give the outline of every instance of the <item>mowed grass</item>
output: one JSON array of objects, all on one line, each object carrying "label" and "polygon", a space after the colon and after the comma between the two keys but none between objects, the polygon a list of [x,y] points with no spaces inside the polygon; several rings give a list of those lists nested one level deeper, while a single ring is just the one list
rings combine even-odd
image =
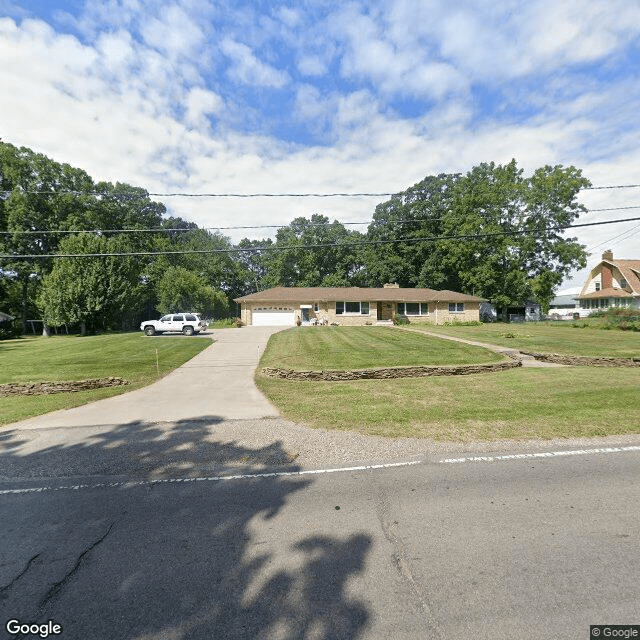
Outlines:
[{"label": "mowed grass", "polygon": [[640,357],[640,333],[628,331],[573,327],[570,321],[553,323],[530,323],[516,324],[494,323],[477,326],[441,326],[412,324],[411,328],[502,346],[542,353],[556,353],[566,355],[628,357]]},{"label": "mowed grass", "polygon": [[0,383],[19,382],[67,381],[120,376],[131,383],[126,386],[86,391],[34,396],[0,396],[0,424],[6,424],[51,411],[69,408],[99,399],[119,394],[150,384],[186,362],[212,343],[210,338],[200,337],[165,336],[150,338],[140,333],[82,336],[30,337],[0,342]]},{"label": "mowed grass", "polygon": [[503,357],[486,349],[387,327],[323,327],[298,327],[277,333],[272,336],[260,363],[260,367],[273,367],[299,370],[356,369],[413,365],[450,365],[488,363],[500,361]]},{"label": "mowed grass", "polygon": [[466,376],[332,382],[293,382],[257,376],[258,386],[287,419],[314,427],[356,431],[370,435],[428,438],[439,441],[470,441],[474,440],[588,437],[640,433],[640,404],[638,400],[640,369],[624,368],[565,367],[544,369],[517,368],[504,372]]},{"label": "mowed grass", "polygon": [[[520,368],[502,372],[464,376],[330,382],[305,382],[271,379],[256,373],[257,385],[286,418],[313,427],[342,430],[352,430],[371,435],[430,438],[439,441],[588,437],[640,433],[639,368],[560,367],[556,368]],[[423,338],[419,333],[379,327],[332,327],[325,333],[316,333],[315,328],[289,330],[272,336],[260,365],[298,369],[359,368],[403,364],[450,364],[470,361],[467,346],[450,340],[445,348],[440,342],[411,342],[412,337]],[[633,355],[636,336],[610,331],[548,327],[544,325],[491,325],[487,327],[423,327],[487,343],[543,351],[583,355]],[[500,332],[522,333],[522,339],[500,338]],[[409,344],[416,344],[416,354],[405,346]],[[599,337],[607,344],[590,344]],[[476,353],[477,357],[486,357],[484,352]]]}]

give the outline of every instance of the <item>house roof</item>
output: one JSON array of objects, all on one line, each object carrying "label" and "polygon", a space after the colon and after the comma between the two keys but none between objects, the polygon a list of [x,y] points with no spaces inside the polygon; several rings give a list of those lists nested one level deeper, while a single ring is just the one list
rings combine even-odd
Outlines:
[{"label": "house roof", "polygon": [[10,321],[15,319],[14,317],[8,314],[1,312],[0,313],[0,322],[5,321]]},{"label": "house roof", "polygon": [[563,305],[571,305],[575,306],[579,297],[575,294],[563,294],[565,295],[560,295],[553,298],[550,302],[550,307],[558,306]]},{"label": "house roof", "polygon": [[618,268],[629,285],[636,294],[640,294],[640,260],[613,260],[609,262]]},{"label": "house roof", "polygon": [[[603,253],[602,259],[591,271],[589,276],[583,286],[579,299],[589,299],[611,297],[635,297],[640,296],[640,260],[632,259],[614,259],[612,251],[608,250]],[[590,281],[605,265],[609,268],[613,268],[617,269],[625,280],[632,293],[623,290],[610,287],[606,289],[595,292],[585,293]]]},{"label": "house roof", "polygon": [[635,297],[635,295],[626,291],[626,290],[615,288],[606,288],[598,291],[592,292],[588,294],[579,295],[579,299],[596,299],[613,297],[624,298],[631,298]]},{"label": "house roof", "polygon": [[282,302],[347,301],[361,301],[376,302],[380,301],[413,302],[443,301],[448,302],[478,302],[482,299],[474,296],[446,290],[441,291],[425,288],[399,288],[395,287],[383,288],[339,287],[276,287],[234,299],[238,302]]}]

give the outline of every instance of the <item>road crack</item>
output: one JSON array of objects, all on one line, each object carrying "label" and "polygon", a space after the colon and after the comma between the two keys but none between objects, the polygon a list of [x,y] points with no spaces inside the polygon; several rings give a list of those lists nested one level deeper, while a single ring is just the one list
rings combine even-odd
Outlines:
[{"label": "road crack", "polygon": [[0,599],[4,599],[8,596],[3,592],[5,592],[12,588],[17,581],[25,575],[30,568],[32,563],[41,555],[39,553],[29,559],[25,567],[11,582],[4,586],[0,588]]},{"label": "road crack", "polygon": [[379,520],[383,534],[393,548],[391,559],[393,565],[419,604],[433,638],[444,640],[444,636],[430,604],[428,595],[425,589],[413,575],[404,544],[397,533],[398,522],[390,519],[389,510],[389,501],[384,489],[380,488],[376,498],[376,506]]},{"label": "road crack", "polygon": [[111,531],[116,522],[113,522],[108,528],[106,532],[96,541],[83,550],[79,556],[73,568],[58,582],[52,585],[39,604],[39,608],[42,609],[55,597],[78,570],[82,564],[85,558],[90,552],[104,541]]}]

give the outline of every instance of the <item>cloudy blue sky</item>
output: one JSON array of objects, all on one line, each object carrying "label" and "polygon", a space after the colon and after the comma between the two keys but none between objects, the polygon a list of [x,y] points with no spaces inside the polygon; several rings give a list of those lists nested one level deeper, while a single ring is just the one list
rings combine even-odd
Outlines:
[{"label": "cloudy blue sky", "polygon": [[[508,162],[513,157],[527,173],[544,164],[576,165],[597,185],[640,184],[640,7],[637,0],[491,0],[421,0],[252,2],[199,0],[0,0],[0,138],[86,169],[97,180],[125,181],[158,192],[390,192],[402,190],[431,173],[466,171],[482,161]],[[379,198],[283,199],[195,199],[163,198],[170,211],[206,227],[289,223],[295,216],[320,213],[345,222],[369,220]],[[592,263],[610,246],[617,257],[640,258],[640,224],[636,221],[576,233],[593,253]],[[591,208],[640,205],[640,188],[584,192],[583,201]],[[640,210],[589,213],[584,221],[640,216]],[[224,231],[234,239],[266,236],[266,231]],[[578,284],[585,273],[577,273],[567,286]]]}]

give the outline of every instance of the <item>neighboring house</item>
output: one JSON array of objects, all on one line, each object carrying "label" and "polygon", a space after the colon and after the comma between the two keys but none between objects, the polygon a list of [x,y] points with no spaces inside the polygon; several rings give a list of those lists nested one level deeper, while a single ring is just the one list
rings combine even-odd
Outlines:
[{"label": "neighboring house", "polygon": [[552,299],[549,306],[549,310],[548,314],[551,319],[573,319],[575,314],[580,312],[580,303],[576,294],[566,294],[562,295],[559,295]]},{"label": "neighboring house", "polygon": [[613,307],[640,307],[640,260],[614,259],[612,250],[608,250],[603,253],[601,262],[592,269],[587,278],[579,296],[582,314],[587,315],[595,310]]},{"label": "neighboring house", "polygon": [[3,312],[0,312],[0,322],[9,322],[14,320],[15,318],[12,316]]},{"label": "neighboring house", "polygon": [[389,284],[381,288],[337,287],[276,287],[235,299],[241,306],[241,319],[245,325],[276,326],[291,326],[297,324],[319,324],[360,325],[382,323],[390,324],[394,315],[407,317],[411,322],[426,322],[436,324],[458,321],[478,321],[480,298],[460,293],[422,288],[404,288]]},{"label": "neighboring house", "polygon": [[517,306],[497,309],[492,303],[485,301],[480,304],[480,316],[483,322],[492,322],[505,319],[510,322],[541,321],[541,308],[540,304],[534,301],[527,301],[521,306]]}]

